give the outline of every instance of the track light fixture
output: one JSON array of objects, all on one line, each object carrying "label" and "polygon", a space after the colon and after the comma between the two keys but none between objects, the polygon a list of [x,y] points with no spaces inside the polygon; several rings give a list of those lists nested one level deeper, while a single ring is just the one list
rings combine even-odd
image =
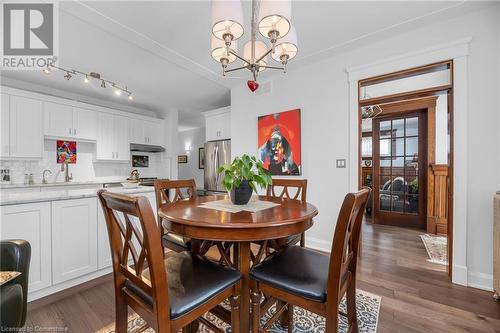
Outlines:
[{"label": "track light fixture", "polygon": [[83,77],[83,82],[86,84],[90,83],[92,79],[100,83],[100,88],[108,88],[108,83],[110,87],[112,87],[116,96],[121,96],[123,92],[128,98],[128,100],[133,101],[132,94],[125,85],[125,88],[112,81],[106,79],[102,77],[100,73],[94,72],[87,73],[73,69],[66,69],[52,64],[43,69],[44,74],[50,74],[53,69],[59,70],[66,73],[63,77],[68,81],[72,78],[80,76]]}]

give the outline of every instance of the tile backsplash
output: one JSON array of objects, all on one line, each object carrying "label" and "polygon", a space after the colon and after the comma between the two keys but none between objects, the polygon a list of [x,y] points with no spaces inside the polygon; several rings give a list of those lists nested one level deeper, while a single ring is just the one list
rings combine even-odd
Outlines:
[{"label": "tile backsplash", "polygon": [[[95,143],[77,142],[77,160],[76,164],[70,164],[70,172],[73,176],[73,181],[90,181],[94,180],[103,181],[122,180],[128,177],[132,169],[138,169],[141,177],[151,177],[166,178],[170,177],[171,160],[165,156],[165,153],[141,153],[139,154],[149,156],[149,168],[132,168],[131,162],[126,163],[100,162],[94,161],[95,155]],[[43,156],[42,160],[4,160],[0,161],[0,169],[10,169],[11,183],[24,183],[24,173],[32,173],[36,183],[42,182],[42,173],[46,168],[53,173],[47,177],[49,182],[59,182],[64,181],[64,172],[60,171],[61,165],[56,163],[56,140],[45,140]]]}]

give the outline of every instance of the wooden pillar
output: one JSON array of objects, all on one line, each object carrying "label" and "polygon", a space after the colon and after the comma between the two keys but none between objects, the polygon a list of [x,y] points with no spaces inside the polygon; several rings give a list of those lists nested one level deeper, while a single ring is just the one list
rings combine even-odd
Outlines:
[{"label": "wooden pillar", "polygon": [[428,198],[427,203],[427,232],[430,233],[442,235],[447,235],[448,227],[448,172],[449,168],[448,165],[438,164],[431,164],[429,170]]}]

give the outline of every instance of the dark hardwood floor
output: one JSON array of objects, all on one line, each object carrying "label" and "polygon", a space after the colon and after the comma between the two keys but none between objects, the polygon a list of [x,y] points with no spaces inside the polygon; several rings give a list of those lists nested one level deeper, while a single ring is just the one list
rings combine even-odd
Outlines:
[{"label": "dark hardwood floor", "polygon": [[[500,332],[500,302],[495,302],[490,292],[454,285],[449,281],[444,266],[426,262],[427,254],[419,236],[422,231],[386,226],[366,224],[363,227],[363,239],[361,257],[359,263],[358,288],[382,296],[378,332]],[[49,331],[54,332],[53,327],[65,329],[69,332],[105,332],[112,329],[114,320],[114,296],[111,276],[106,276],[80,287],[33,302],[29,304],[27,326],[40,328],[39,332]]]}]

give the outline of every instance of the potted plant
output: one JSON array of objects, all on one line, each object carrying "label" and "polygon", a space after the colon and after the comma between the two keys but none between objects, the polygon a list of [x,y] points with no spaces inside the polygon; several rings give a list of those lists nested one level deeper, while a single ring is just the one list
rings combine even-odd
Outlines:
[{"label": "potted plant", "polygon": [[238,205],[242,205],[247,204],[251,197],[253,191],[257,192],[257,184],[262,188],[265,188],[272,183],[272,178],[270,173],[263,166],[262,162],[257,161],[256,157],[244,154],[240,157],[236,157],[231,164],[224,165],[218,168],[217,173],[220,174],[224,172],[223,185],[229,193],[232,203]]}]

